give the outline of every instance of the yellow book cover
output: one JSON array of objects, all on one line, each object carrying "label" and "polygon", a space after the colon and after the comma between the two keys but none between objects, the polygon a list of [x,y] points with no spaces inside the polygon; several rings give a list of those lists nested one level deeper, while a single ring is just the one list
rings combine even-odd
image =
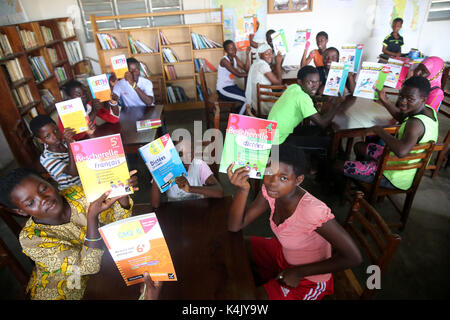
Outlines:
[{"label": "yellow book cover", "polygon": [[55,104],[58,114],[65,129],[66,128],[72,128],[78,133],[84,132],[88,130],[88,124],[86,112],[81,98],[76,98],[69,100],[63,101]]},{"label": "yellow book cover", "polygon": [[70,144],[82,185],[88,201],[92,202],[96,200],[104,193],[111,189],[110,198],[122,195],[134,193],[132,189],[125,184],[130,177],[123,146],[121,139],[120,134],[115,134],[107,136],[74,142]]},{"label": "yellow book cover", "polygon": [[112,57],[111,58],[111,64],[113,72],[115,72],[117,78],[119,79],[124,78],[125,73],[128,71],[128,67],[125,55],[120,55]]},{"label": "yellow book cover", "polygon": [[106,74],[101,74],[101,75],[90,77],[87,78],[87,81],[92,94],[93,99],[98,99],[102,102],[111,100],[111,91],[108,80]]},{"label": "yellow book cover", "polygon": [[148,272],[153,281],[177,281],[177,278],[169,249],[166,242],[155,213],[150,213],[132,217],[114,222],[98,229],[127,286],[133,285],[144,281],[144,273]]}]

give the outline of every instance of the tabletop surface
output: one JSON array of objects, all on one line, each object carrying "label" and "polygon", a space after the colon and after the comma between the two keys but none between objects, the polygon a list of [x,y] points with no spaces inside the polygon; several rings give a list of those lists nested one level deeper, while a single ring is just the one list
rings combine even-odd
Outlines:
[{"label": "tabletop surface", "polygon": [[[220,199],[209,199],[190,200],[164,203],[155,211],[166,241],[170,251],[178,280],[174,282],[164,282],[161,292],[160,299],[176,300],[255,299],[255,288],[247,254],[241,232],[234,233],[227,231],[227,215],[232,202],[231,196]],[[127,287],[110,255],[107,249],[103,256],[101,269],[98,274],[90,276],[85,294],[85,299],[138,299],[140,284]],[[136,205],[133,210],[133,214],[142,214],[152,212],[149,205]]]}]

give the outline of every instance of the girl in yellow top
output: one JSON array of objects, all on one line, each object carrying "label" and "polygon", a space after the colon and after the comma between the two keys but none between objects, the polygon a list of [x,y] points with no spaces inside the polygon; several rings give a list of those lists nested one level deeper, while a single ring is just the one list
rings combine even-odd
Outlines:
[{"label": "girl in yellow top", "polygon": [[[89,275],[99,272],[103,250],[103,242],[98,230],[99,223],[105,224],[131,216],[132,200],[127,196],[118,197],[107,199],[109,192],[105,193],[97,200],[89,204],[81,187],[75,186],[62,190],[60,194],[56,188],[35,173],[27,169],[19,168],[8,173],[0,180],[0,202],[19,215],[30,217],[20,234],[19,239],[24,253],[36,263],[26,290],[31,299],[43,300],[74,299],[82,299]],[[137,181],[136,177],[132,177],[127,183],[136,189]]]}]

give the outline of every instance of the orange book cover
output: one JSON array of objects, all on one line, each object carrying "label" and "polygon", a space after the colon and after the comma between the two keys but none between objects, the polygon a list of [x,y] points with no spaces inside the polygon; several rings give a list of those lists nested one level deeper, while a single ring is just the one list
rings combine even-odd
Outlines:
[{"label": "orange book cover", "polygon": [[115,56],[111,57],[111,64],[113,72],[115,72],[117,78],[119,79],[124,78],[125,73],[129,70],[128,69],[127,60],[125,55],[117,55],[119,56]]},{"label": "orange book cover", "polygon": [[144,273],[148,272],[153,281],[177,281],[177,277],[175,271],[170,253],[155,213],[147,213],[149,214],[140,215],[121,220],[114,222],[98,229],[127,286],[133,285],[144,281]]},{"label": "orange book cover", "polygon": [[87,81],[92,94],[93,99],[98,99],[102,102],[108,101],[111,100],[111,91],[108,80],[106,74],[101,74],[101,75],[90,77],[87,78]]}]

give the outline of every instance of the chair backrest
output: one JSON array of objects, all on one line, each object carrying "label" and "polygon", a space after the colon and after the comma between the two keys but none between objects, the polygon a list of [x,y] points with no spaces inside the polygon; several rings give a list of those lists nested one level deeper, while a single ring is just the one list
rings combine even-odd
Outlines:
[{"label": "chair backrest", "polygon": [[[368,265],[375,265],[379,267],[381,277],[385,272],[402,238],[398,234],[394,234],[380,215],[364,198],[364,194],[359,191],[354,194],[351,208],[345,221],[344,227],[358,244],[361,250],[369,261]],[[370,299],[376,291],[376,289],[370,289],[365,285],[354,288],[361,299]]]},{"label": "chair backrest", "polygon": [[450,94],[444,91],[444,99],[441,103],[441,105],[439,108],[438,112],[449,118],[450,118]]},{"label": "chair backrest", "polygon": [[164,98],[163,90],[162,85],[162,79],[160,78],[153,78],[155,79],[151,79],[153,85],[154,103],[157,104],[164,104],[165,99]]},{"label": "chair backrest", "polygon": [[258,83],[257,84],[257,112],[256,116],[261,118],[261,102],[270,102],[275,103],[283,93],[284,91],[287,87],[286,85],[265,85]]}]

